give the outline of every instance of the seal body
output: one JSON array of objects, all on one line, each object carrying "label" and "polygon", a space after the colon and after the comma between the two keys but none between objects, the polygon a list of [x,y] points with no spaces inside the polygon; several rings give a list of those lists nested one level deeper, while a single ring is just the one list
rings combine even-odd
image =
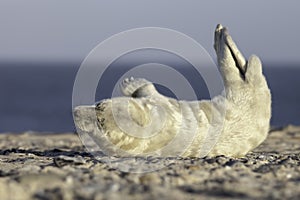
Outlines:
[{"label": "seal body", "polygon": [[89,134],[103,150],[111,155],[148,155],[171,156],[197,157],[222,155],[236,157],[243,156],[263,142],[267,136],[271,115],[271,98],[270,91],[262,71],[262,66],[258,57],[254,55],[250,57],[248,61],[242,55],[233,41],[226,28],[218,25],[215,32],[215,42],[214,46],[217,56],[219,68],[224,82],[225,90],[222,94],[210,100],[194,101],[180,101],[164,96],[157,91],[152,83],[147,80],[139,78],[130,78],[123,81],[120,88],[124,96],[116,98],[104,100],[92,106],[79,106],[74,109],[74,117],[77,130],[84,134]]}]

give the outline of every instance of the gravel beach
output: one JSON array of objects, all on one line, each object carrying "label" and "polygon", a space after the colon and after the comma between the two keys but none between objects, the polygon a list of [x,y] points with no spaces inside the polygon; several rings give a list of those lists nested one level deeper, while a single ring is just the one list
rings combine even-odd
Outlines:
[{"label": "gravel beach", "polygon": [[[154,157],[144,158],[107,158],[110,162],[101,161],[85,150],[76,134],[72,133],[64,133],[60,134],[28,132],[20,134],[6,133],[0,134],[0,199],[7,200],[39,199],[43,200],[62,199],[70,200],[79,199],[216,199],[300,199],[300,127],[292,126],[271,130],[267,139],[263,144],[243,158],[232,158],[221,156],[210,158],[158,158]],[[129,167],[126,172],[119,170],[118,166],[128,166],[128,163],[138,163],[142,161],[150,166],[160,165],[159,170],[146,173],[131,173]]]}]

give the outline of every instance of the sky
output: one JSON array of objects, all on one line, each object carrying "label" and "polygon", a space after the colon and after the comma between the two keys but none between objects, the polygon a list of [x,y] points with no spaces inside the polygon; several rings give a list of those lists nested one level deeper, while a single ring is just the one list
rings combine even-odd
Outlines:
[{"label": "sky", "polygon": [[213,34],[216,24],[220,23],[228,27],[231,34],[246,57],[254,53],[258,55],[263,61],[271,63],[300,63],[300,25],[300,1],[294,0],[281,1],[277,0],[256,0],[246,1],[228,0],[224,1],[218,0],[203,1],[195,0],[186,1],[172,0],[167,1],[156,0],[146,1],[140,0],[120,1],[112,0],[108,1],[44,0],[0,0],[0,61],[31,61],[35,62],[48,61],[82,61],[96,45],[113,35],[129,29],[143,27],[160,27],[172,29],[179,31],[193,38],[205,48],[211,56],[215,57],[213,46]]}]

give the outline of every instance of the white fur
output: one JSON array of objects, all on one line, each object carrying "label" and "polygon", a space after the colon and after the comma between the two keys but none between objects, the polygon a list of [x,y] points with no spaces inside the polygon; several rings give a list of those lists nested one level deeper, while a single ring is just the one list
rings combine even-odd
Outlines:
[{"label": "white fur", "polygon": [[271,114],[271,95],[267,84],[262,72],[261,62],[257,56],[251,56],[247,62],[238,49],[225,28],[218,24],[215,34],[215,48],[221,73],[225,84],[224,94],[217,96],[211,100],[205,100],[197,102],[179,101],[159,94],[152,83],[144,79],[125,79],[121,85],[121,90],[126,97],[122,97],[105,100],[94,106],[80,106],[75,108],[74,113],[75,122],[79,131],[91,135],[106,153],[117,155],[149,155],[174,156],[178,155],[202,157],[207,155],[211,156],[222,155],[238,157],[243,156],[264,141],[268,133]]}]

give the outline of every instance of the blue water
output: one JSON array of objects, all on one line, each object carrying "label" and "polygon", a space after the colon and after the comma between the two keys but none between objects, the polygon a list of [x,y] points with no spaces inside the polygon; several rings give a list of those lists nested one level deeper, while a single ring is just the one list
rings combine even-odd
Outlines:
[{"label": "blue water", "polygon": [[[58,63],[11,63],[0,63],[0,132],[18,132],[30,130],[37,131],[47,131],[62,132],[75,130],[72,117],[72,93],[73,85],[77,71],[80,65],[80,62]],[[288,124],[300,125],[300,66],[294,65],[281,67],[277,66],[265,64],[264,71],[272,92],[273,104],[273,114],[271,124],[275,126],[280,126]],[[101,84],[107,86],[98,88],[96,100],[110,97],[114,83],[127,69],[126,67],[116,67],[106,72],[105,80],[100,80]],[[188,68],[180,72],[198,84],[193,84],[199,99],[205,98],[209,97],[205,84],[201,78],[192,70]],[[158,88],[167,94],[172,96],[171,92],[162,87]],[[197,75],[198,78],[192,77]]]}]

